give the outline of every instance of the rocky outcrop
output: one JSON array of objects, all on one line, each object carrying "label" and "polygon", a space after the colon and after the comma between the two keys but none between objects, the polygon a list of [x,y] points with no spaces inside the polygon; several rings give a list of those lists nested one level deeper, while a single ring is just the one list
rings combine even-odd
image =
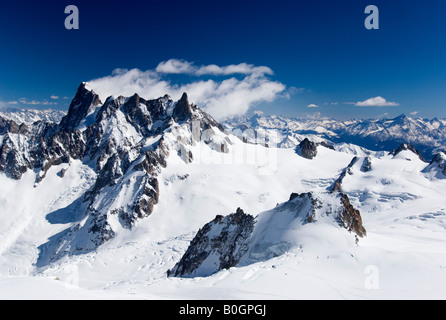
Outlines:
[{"label": "rocky outcrop", "polygon": [[[157,99],[147,100],[135,94],[130,97],[108,97],[103,104],[98,95],[88,88],[88,83],[81,83],[66,115],[59,124],[39,121],[30,125],[18,124],[11,120],[0,117],[0,171],[13,179],[21,179],[26,171],[36,172],[36,183],[43,181],[51,167],[77,160],[93,168],[96,173],[96,179],[89,190],[81,198],[84,215],[87,219],[82,222],[74,223],[62,238],[52,239],[40,248],[46,255],[38,263],[49,262],[74,252],[82,252],[92,250],[115,236],[117,225],[130,230],[138,220],[151,215],[159,199],[159,185],[158,176],[167,165],[166,160],[169,155],[177,153],[187,163],[193,162],[194,158],[191,147],[201,141],[217,152],[227,152],[230,144],[221,126],[209,115],[190,103],[185,92],[177,103],[167,95]],[[59,171],[59,177],[63,179],[64,175]]]},{"label": "rocky outcrop", "polygon": [[423,171],[425,173],[434,173],[434,174],[437,178],[444,179],[446,178],[446,151],[445,151],[438,153],[429,164]]},{"label": "rocky outcrop", "polygon": [[79,87],[76,94],[69,107],[68,114],[62,119],[60,123],[60,127],[61,131],[69,131],[74,130],[89,113],[97,106],[102,104],[100,100],[98,95],[91,91],[86,88],[86,83],[82,83]]},{"label": "rocky outcrop", "polygon": [[317,150],[318,144],[309,140],[306,137],[299,145],[298,147],[301,155],[305,158],[310,160],[316,157],[317,155]]},{"label": "rocky outcrop", "polygon": [[367,234],[366,230],[363,225],[361,216],[359,210],[355,209],[351,204],[349,199],[347,195],[343,193],[340,193],[341,197],[341,203],[343,207],[342,208],[338,218],[342,226],[346,228],[347,230],[356,234],[357,236],[362,237],[366,236]]},{"label": "rocky outcrop", "polygon": [[226,269],[237,265],[240,259],[248,250],[249,240],[254,227],[254,217],[244,213],[242,209],[238,208],[236,212],[225,217],[219,215],[212,221],[199,230],[197,234],[191,242],[189,247],[180,261],[176,264],[174,268],[168,271],[168,276],[181,277],[190,277],[202,275],[207,275],[209,271]]},{"label": "rocky outcrop", "polygon": [[192,113],[190,104],[188,100],[188,97],[186,93],[183,93],[183,94],[180,100],[178,101],[173,110],[173,117],[176,122],[181,122],[186,120],[190,118]]},{"label": "rocky outcrop", "polygon": [[342,183],[347,174],[352,174],[351,168],[358,162],[359,158],[355,156],[351,161],[348,166],[344,169],[339,177],[333,184],[330,189],[331,189],[331,192],[341,191],[341,189]]},{"label": "rocky outcrop", "polygon": [[239,266],[245,266],[256,262],[263,261],[282,255],[294,247],[299,246],[299,230],[308,223],[314,224],[327,223],[340,226],[350,232],[355,234],[356,242],[358,238],[366,236],[366,231],[362,224],[361,213],[352,206],[347,195],[340,193],[329,193],[317,194],[309,191],[308,193],[292,193],[288,201],[281,204],[272,210],[260,213],[256,218],[246,214],[239,208],[236,212],[225,217],[219,216],[199,230],[181,259],[172,269],[168,271],[168,276],[183,277],[209,276],[223,269]]},{"label": "rocky outcrop", "polygon": [[318,153],[318,147],[321,146],[331,150],[335,150],[334,146],[331,145],[324,141],[323,141],[319,143],[311,141],[307,138],[303,139],[305,140],[302,140],[296,149],[296,152],[301,156],[307,159],[313,160],[317,155]]},{"label": "rocky outcrop", "polygon": [[418,156],[421,161],[426,162],[426,161],[420,152],[411,144],[407,143],[403,143],[395,150],[390,153],[394,156],[395,156],[401,152],[407,150],[411,151],[412,152]]},{"label": "rocky outcrop", "polygon": [[363,163],[361,167],[361,171],[364,172],[368,172],[372,171],[373,167],[372,166],[372,161],[371,157],[365,157],[363,161]]},{"label": "rocky outcrop", "polygon": [[328,189],[332,192],[341,192],[342,190],[342,185],[344,180],[347,175],[353,175],[353,167],[357,166],[356,167],[357,171],[359,167],[359,171],[364,173],[369,172],[372,170],[372,162],[370,157],[359,157],[355,156],[351,161],[348,166],[344,169],[340,175],[335,181]]}]

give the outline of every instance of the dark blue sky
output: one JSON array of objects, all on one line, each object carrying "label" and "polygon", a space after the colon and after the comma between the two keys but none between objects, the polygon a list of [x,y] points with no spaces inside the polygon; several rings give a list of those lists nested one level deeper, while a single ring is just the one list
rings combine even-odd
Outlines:
[{"label": "dark blue sky", "polygon": [[[215,1],[174,1],[170,0],[150,1],[61,1],[18,1],[0,4],[0,101],[4,104],[22,106],[67,108],[70,100],[62,97],[72,97],[80,82],[110,75],[115,68],[154,70],[160,62],[175,59],[192,62],[197,66],[215,64],[222,66],[243,63],[270,67],[274,72],[269,78],[287,86],[288,98],[280,97],[271,102],[260,103],[256,108],[265,112],[292,115],[319,112],[323,115],[341,118],[379,116],[386,113],[390,116],[415,112],[424,117],[446,117],[446,0],[418,1],[402,0],[276,1]],[[78,5],[81,25],[78,31],[64,29],[65,7],[70,4]],[[370,4],[378,6],[380,13],[380,30],[366,30],[364,8]],[[380,97],[399,105],[384,107],[360,107],[353,104],[374,97]],[[191,76],[185,75],[170,81],[189,82]],[[307,108],[313,104],[319,108]]]}]

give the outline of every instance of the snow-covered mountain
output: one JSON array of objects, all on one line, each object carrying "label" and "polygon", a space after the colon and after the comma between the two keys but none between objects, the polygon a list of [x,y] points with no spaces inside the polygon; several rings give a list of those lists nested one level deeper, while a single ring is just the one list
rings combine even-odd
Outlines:
[{"label": "snow-covered mountain", "polygon": [[7,119],[12,120],[17,123],[22,124],[30,125],[35,122],[41,121],[59,123],[66,114],[66,112],[61,110],[49,109],[41,110],[37,109],[21,108],[16,108],[11,107],[0,109],[0,116]]},{"label": "snow-covered mountain", "polygon": [[357,155],[369,154],[373,151],[391,151],[397,146],[403,143],[409,143],[416,147],[426,159],[432,159],[443,147],[446,143],[446,120],[436,118],[432,119],[413,118],[403,115],[390,119],[365,119],[342,121],[324,118],[313,119],[305,118],[290,118],[278,116],[261,116],[257,114],[249,118],[241,117],[228,121],[223,125],[235,133],[240,132],[248,132],[251,128],[253,133],[245,134],[251,142],[255,139],[266,140],[279,147],[286,148],[292,148],[299,144],[306,136],[315,141],[324,141],[333,145],[338,149],[348,150]]},{"label": "snow-covered mountain", "polygon": [[316,194],[310,192],[301,194],[292,193],[288,201],[277,206],[272,210],[263,212],[256,217],[244,213],[239,207],[236,212],[225,217],[220,215],[200,229],[182,258],[173,269],[168,271],[169,276],[186,277],[209,276],[221,270],[237,266],[244,266],[269,260],[282,255],[301,245],[301,230],[307,223],[316,223],[332,229],[332,233],[344,232],[338,228],[333,228],[338,225],[344,228],[360,237],[364,237],[366,233],[359,211],[353,208],[346,194],[335,192],[331,192]]},{"label": "snow-covered mountain", "polygon": [[194,106],[189,104],[186,93],[177,103],[167,96],[158,99],[147,101],[137,95],[128,98],[122,97],[109,97],[103,104],[95,93],[87,89],[84,82],[79,88],[67,114],[59,124],[43,122],[34,123],[30,126],[21,124],[18,130],[13,129],[18,126],[12,121],[4,120],[2,143],[0,151],[0,168],[10,179],[20,179],[29,170],[37,171],[35,187],[44,180],[49,169],[54,166],[66,164],[58,174],[63,179],[72,161],[78,160],[92,169],[95,175],[93,184],[66,212],[75,214],[75,218],[60,212],[49,214],[48,221],[68,220],[75,223],[40,247],[38,266],[45,265],[68,254],[90,252],[115,236],[116,229],[123,228],[131,229],[136,220],[150,215],[159,198],[159,182],[157,177],[163,167],[167,166],[166,159],[170,152],[178,153],[185,162],[192,162],[193,156],[189,149],[198,142],[204,142],[221,153],[228,149],[226,144],[231,141],[223,139],[217,143],[217,136],[221,129],[212,118]]},{"label": "snow-covered mountain", "polygon": [[[168,96],[147,100],[137,95],[129,97],[108,97],[103,101],[84,82],[78,89],[67,114],[58,122],[39,121],[26,124],[0,117],[0,292],[0,298],[28,297],[35,298],[76,298],[274,299],[417,298],[443,298],[446,281],[446,181],[444,173],[444,153],[438,153],[429,164],[409,141],[395,144],[385,152],[370,151],[362,146],[336,143],[335,122],[313,121],[313,132],[301,132],[297,121],[289,123],[290,131],[284,130],[286,121],[281,118],[257,118],[258,122],[275,121],[268,130],[263,124],[254,131],[250,126],[226,129],[189,101],[186,93],[176,102]],[[275,148],[284,132],[290,132],[287,147]]]}]

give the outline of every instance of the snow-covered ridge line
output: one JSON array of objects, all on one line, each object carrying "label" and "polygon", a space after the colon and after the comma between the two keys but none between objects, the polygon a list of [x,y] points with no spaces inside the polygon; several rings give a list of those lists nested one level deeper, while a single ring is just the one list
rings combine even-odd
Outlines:
[{"label": "snow-covered ridge line", "polygon": [[68,113],[65,111],[52,109],[38,110],[40,109],[17,108],[2,108],[0,111],[0,116],[7,119],[12,120],[19,125],[23,123],[28,126],[29,126],[36,122],[40,121],[56,123],[59,123],[64,116]]},{"label": "snow-covered ridge line", "polygon": [[209,276],[218,271],[237,266],[245,266],[277,257],[300,245],[300,233],[307,223],[320,224],[327,224],[331,227],[339,225],[356,235],[356,242],[366,234],[359,211],[353,208],[347,195],[340,193],[331,193],[292,193],[289,200],[268,211],[261,213],[255,217],[238,208],[236,212],[225,217],[220,215],[200,229],[182,258],[173,269],[168,271],[168,276],[183,277],[198,277]]},{"label": "snow-covered ridge line", "polygon": [[346,144],[357,145],[356,150],[351,147],[351,152],[360,156],[369,155],[378,151],[385,151],[390,152],[403,143],[409,143],[415,146],[426,159],[431,159],[446,146],[446,120],[437,118],[429,119],[413,118],[403,115],[390,119],[362,119],[343,121],[322,118],[318,119],[295,118],[276,116],[263,116],[255,115],[249,118],[243,117],[227,121],[224,124],[227,129],[235,131],[239,129],[245,132],[252,131],[251,135],[244,134],[248,140],[254,136],[269,140],[280,148],[294,148],[305,138],[318,142],[324,141],[333,144],[335,148],[346,148]]},{"label": "snow-covered ridge line", "polygon": [[[177,103],[167,95],[158,99],[146,100],[136,94],[130,97],[110,97],[102,104],[97,94],[90,90],[82,83],[79,87],[66,116],[61,119],[60,123],[36,122],[28,126],[24,124],[19,126],[13,121],[0,118],[0,132],[2,136],[0,152],[0,171],[10,178],[20,180],[28,171],[36,172],[35,188],[46,179],[47,174],[52,167],[79,161],[92,168],[97,175],[95,181],[79,200],[82,206],[78,202],[71,204],[84,213],[82,219],[76,221],[61,235],[53,238],[39,247],[41,253],[37,262],[37,266],[43,266],[66,255],[93,251],[99,246],[113,238],[119,229],[131,229],[138,219],[150,216],[159,200],[159,185],[158,176],[167,164],[166,160],[170,153],[176,153],[187,163],[191,162],[194,156],[190,149],[198,143],[203,143],[219,152],[227,152],[229,140],[218,138],[218,132],[223,135],[221,126],[208,115],[189,102],[186,92]],[[66,171],[62,171],[59,176],[63,179]]]}]

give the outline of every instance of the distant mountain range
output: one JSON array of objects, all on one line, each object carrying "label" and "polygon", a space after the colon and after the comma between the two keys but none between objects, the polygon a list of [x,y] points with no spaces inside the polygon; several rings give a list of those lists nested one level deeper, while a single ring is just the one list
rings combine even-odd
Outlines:
[{"label": "distant mountain range", "polygon": [[26,125],[30,125],[35,122],[40,121],[53,122],[58,123],[66,115],[66,111],[51,109],[47,109],[41,110],[37,109],[23,108],[7,107],[9,108],[0,108],[0,116],[14,121],[19,124],[25,123]]},{"label": "distant mountain range", "polygon": [[[410,117],[403,114],[393,118],[369,119],[357,119],[342,121],[334,119],[322,118],[315,119],[311,118],[287,117],[273,115],[269,116],[260,116],[256,114],[250,117],[242,116],[221,123],[225,128],[236,135],[243,135],[246,141],[258,143],[267,143],[282,148],[294,148],[307,137],[318,142],[324,141],[333,145],[340,149],[344,148],[361,154],[379,151],[386,151],[391,152],[396,147],[403,143],[410,143],[428,160],[434,159],[435,155],[442,151],[446,145],[446,119],[433,118],[427,119]],[[39,121],[59,123],[68,112],[51,109],[42,110],[19,108],[5,108],[0,110],[0,117],[12,120],[18,124],[30,125]]]},{"label": "distant mountain range", "polygon": [[[325,141],[332,144],[336,144],[338,148],[356,148],[345,144],[352,144],[373,151],[391,151],[403,143],[411,143],[427,159],[431,159],[446,147],[446,120],[436,118],[432,119],[412,118],[403,114],[395,118],[371,119],[366,119],[343,121],[323,118],[319,119],[295,118],[276,116],[263,116],[255,115],[251,117],[242,117],[225,122],[225,127],[236,134],[244,136],[247,141],[266,141],[282,148],[295,148],[305,137],[317,141]],[[357,153],[365,151],[357,149]]]}]

